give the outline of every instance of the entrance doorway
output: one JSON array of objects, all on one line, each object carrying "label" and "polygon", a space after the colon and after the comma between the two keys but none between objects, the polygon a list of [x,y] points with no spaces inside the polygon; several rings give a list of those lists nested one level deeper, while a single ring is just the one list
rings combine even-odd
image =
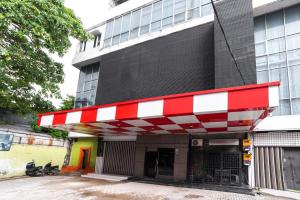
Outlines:
[{"label": "entrance doorway", "polygon": [[155,178],[157,175],[157,168],[158,156],[158,152],[152,151],[148,151],[150,152],[146,152],[145,157],[145,163],[144,172],[145,176],[151,178]]},{"label": "entrance doorway", "polygon": [[90,157],[91,152],[91,148],[89,147],[87,148],[80,148],[80,153],[79,162],[78,169],[80,170],[87,171],[89,167]]},{"label": "entrance doorway", "polygon": [[288,190],[289,189],[300,190],[300,148],[284,148],[283,165],[283,169],[286,182]]},{"label": "entrance doorway", "polygon": [[147,151],[145,154],[145,158],[144,175],[147,177],[151,178],[155,178],[160,177],[160,178],[167,177],[172,177],[174,174],[174,163],[175,149],[173,148],[158,148],[158,151]]}]

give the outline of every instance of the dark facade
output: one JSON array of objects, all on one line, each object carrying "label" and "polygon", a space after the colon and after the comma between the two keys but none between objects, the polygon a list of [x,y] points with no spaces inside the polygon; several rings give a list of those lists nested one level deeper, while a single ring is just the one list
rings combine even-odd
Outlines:
[{"label": "dark facade", "polygon": [[[216,3],[216,8],[230,46],[245,82],[244,84],[230,54],[219,24],[217,20],[151,40],[113,52],[101,56],[95,105],[106,104],[166,95],[250,84],[256,84],[253,11],[251,1],[247,0],[226,0]],[[246,134],[241,133],[236,135],[211,135],[197,137],[205,143],[199,147],[191,145],[192,139],[197,138],[188,134],[184,135],[165,135],[137,136],[136,142],[112,141],[106,141],[107,149],[104,159],[103,172],[110,174],[117,174],[133,176],[141,178],[151,178],[166,179],[176,181],[185,181],[231,185],[247,185],[248,167],[243,165],[242,154],[242,139],[246,139]],[[218,145],[209,143],[221,138],[232,139],[233,143]],[[118,155],[116,160],[114,155]]]},{"label": "dark facade", "polygon": [[214,88],[214,51],[213,23],[207,24],[175,33],[114,52],[102,56],[97,94],[95,104],[103,104],[150,97],[210,89]]},{"label": "dark facade", "polygon": [[[253,14],[252,1],[246,0],[238,0],[232,1],[228,0],[226,1],[221,1],[215,4],[219,20],[214,20],[214,34],[215,66],[215,87],[218,88],[228,87],[247,84],[257,84],[256,75],[255,57],[254,34],[254,29]],[[227,40],[237,64],[236,68],[234,61],[226,44],[224,35],[223,34],[219,22],[221,23]],[[238,72],[237,66],[242,74]],[[245,82],[243,84],[242,76]]]}]

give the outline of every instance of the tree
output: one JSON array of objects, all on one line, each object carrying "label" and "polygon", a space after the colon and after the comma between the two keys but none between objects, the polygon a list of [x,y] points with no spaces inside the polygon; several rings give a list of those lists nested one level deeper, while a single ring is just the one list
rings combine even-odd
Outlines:
[{"label": "tree", "polygon": [[73,37],[83,41],[87,40],[90,37],[84,29],[80,20],[76,17],[71,9],[65,7],[63,0],[5,0],[0,2],[0,109],[6,109],[15,111],[20,113],[37,112],[42,112],[54,109],[50,102],[45,100],[50,97],[60,98],[59,84],[61,84],[64,78],[63,65],[52,59],[49,54],[57,54],[62,57],[71,45],[69,37]]},{"label": "tree", "polygon": [[74,108],[75,98],[74,96],[68,95],[67,96],[65,99],[63,99],[61,104],[58,110],[69,110]]}]

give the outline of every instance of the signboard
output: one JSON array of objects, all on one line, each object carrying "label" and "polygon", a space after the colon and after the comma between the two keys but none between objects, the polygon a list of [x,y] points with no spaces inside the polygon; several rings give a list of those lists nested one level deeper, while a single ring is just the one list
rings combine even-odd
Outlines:
[{"label": "signboard", "polygon": [[239,139],[213,139],[209,140],[209,145],[214,146],[218,146],[233,145],[239,145]]},{"label": "signboard", "polygon": [[10,150],[13,139],[13,134],[6,134],[0,133],[0,151],[8,151]]},{"label": "signboard", "polygon": [[244,165],[250,165],[251,163],[252,158],[252,154],[246,153],[244,153],[243,156]]},{"label": "signboard", "polygon": [[252,141],[249,139],[243,139],[243,150],[246,151],[250,151],[251,149]]}]

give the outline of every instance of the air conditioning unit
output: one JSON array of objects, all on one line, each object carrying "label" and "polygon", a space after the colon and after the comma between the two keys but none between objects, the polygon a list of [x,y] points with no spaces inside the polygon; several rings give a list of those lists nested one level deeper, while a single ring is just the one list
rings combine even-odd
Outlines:
[{"label": "air conditioning unit", "polygon": [[203,139],[192,139],[192,146],[203,146]]}]

